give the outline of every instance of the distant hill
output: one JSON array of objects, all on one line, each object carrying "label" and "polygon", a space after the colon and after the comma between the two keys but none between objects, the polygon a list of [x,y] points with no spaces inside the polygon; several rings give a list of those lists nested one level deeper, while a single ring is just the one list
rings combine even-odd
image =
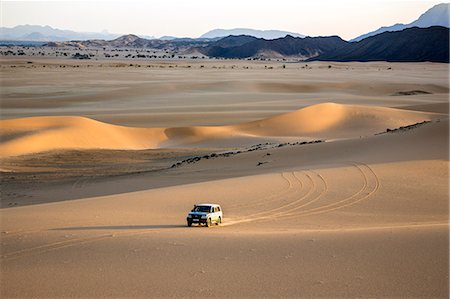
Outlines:
[{"label": "distant hill", "polygon": [[258,56],[263,57],[272,57],[293,56],[305,59],[319,55],[322,53],[334,51],[348,43],[337,36],[323,37],[307,37],[303,38],[295,37],[289,35],[283,38],[268,40],[260,38],[256,38],[251,36],[239,35],[241,36],[230,36],[213,43],[206,47],[198,50],[202,53],[208,56],[227,58],[245,58]]},{"label": "distant hill", "polygon": [[110,41],[105,41],[105,45],[112,47],[120,48],[135,47],[145,47],[149,40],[138,37],[137,35],[130,34],[128,35],[124,35]]},{"label": "distant hill", "polygon": [[434,26],[427,28],[409,28],[399,31],[386,32],[370,37],[358,42],[350,43],[334,51],[329,51],[309,60],[334,61],[379,61],[402,62],[431,61],[429,62],[449,62],[449,28],[440,26]]},{"label": "distant hill", "polygon": [[47,42],[37,41],[25,41],[7,40],[0,40],[0,46],[14,46],[33,47],[38,47],[43,46],[48,43]]},{"label": "distant hill", "polygon": [[290,35],[294,37],[304,37],[304,35],[297,33],[290,32],[277,30],[258,30],[246,28],[237,28],[233,29],[215,29],[208,32],[200,36],[200,38],[211,38],[224,37],[232,35],[243,35],[252,36],[257,38],[272,39],[281,38]]},{"label": "distant hill", "polygon": [[154,46],[151,41],[132,34],[127,34],[129,35],[124,35],[112,40],[95,39],[82,41],[76,41],[78,40],[55,43],[49,43],[48,45],[53,47],[70,46],[81,47],[79,48],[88,47],[99,47],[122,48],[145,48],[149,46]]},{"label": "distant hill", "polygon": [[133,34],[127,34],[111,40],[96,39],[86,40],[77,40],[57,42],[50,42],[45,45],[52,47],[66,47],[89,48],[138,48],[161,49],[179,50],[180,49],[187,50],[194,47],[204,46],[213,41],[208,39],[199,39],[179,38],[171,40],[151,39],[146,39]]},{"label": "distant hill", "polygon": [[158,39],[163,40],[173,40],[178,38],[174,36],[173,36],[162,36]]},{"label": "distant hill", "polygon": [[69,30],[62,30],[50,27],[51,26],[29,25],[21,25],[10,28],[4,27],[0,27],[0,40],[13,40],[22,41],[26,40],[31,41],[62,41],[75,40],[98,39],[112,39],[117,37],[120,35],[106,32],[106,31],[100,33],[84,32],[77,32]]},{"label": "distant hill", "polygon": [[212,47],[229,48],[240,46],[250,42],[256,41],[259,39],[257,38],[252,36],[244,35],[239,35],[237,36],[232,35],[225,37],[218,40],[212,44],[211,45]]},{"label": "distant hill", "polygon": [[407,24],[396,24],[391,26],[383,27],[371,32],[364,34],[353,39],[350,41],[359,41],[365,38],[389,31],[399,31],[407,28],[416,27],[420,27],[424,28],[432,26],[439,26],[450,27],[449,20],[449,13],[450,3],[442,3],[434,6],[421,15],[418,19],[411,23]]}]

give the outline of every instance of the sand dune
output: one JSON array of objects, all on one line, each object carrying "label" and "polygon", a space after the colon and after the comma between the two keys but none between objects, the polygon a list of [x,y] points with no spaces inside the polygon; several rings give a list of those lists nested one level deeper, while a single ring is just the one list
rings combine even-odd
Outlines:
[{"label": "sand dune", "polygon": [[[360,297],[365,298],[392,297],[449,298],[449,165],[448,64],[416,63],[288,63],[271,61],[154,61],[131,65],[128,61],[117,62],[38,59],[0,59],[2,71],[2,112],[0,124],[0,218],[1,260],[0,291],[3,298],[215,297],[238,298]],[[224,212],[223,226],[208,228],[186,226],[186,215],[194,203],[215,202],[222,205]],[[297,142],[280,146],[278,142],[324,139],[328,142],[302,144]],[[399,130],[385,131],[428,120],[432,121]],[[239,147],[239,153],[227,154],[229,147]]]},{"label": "sand dune", "polygon": [[1,121],[0,126],[2,142],[0,148],[0,155],[5,156],[20,155],[40,152],[52,150],[67,149],[136,149],[153,148],[158,146],[159,142],[165,138],[163,129],[154,129],[132,128],[117,126],[100,122],[90,119],[82,117],[36,117],[23,119]]},{"label": "sand dune", "polygon": [[[266,61],[262,62],[236,61],[141,61],[137,63],[124,60],[112,61],[85,61],[65,59],[41,59],[33,57],[32,64],[27,63],[29,59],[20,60],[15,57],[0,60],[4,76],[0,93],[2,100],[2,112],[0,119],[10,119],[37,116],[84,116],[104,122],[133,127],[155,127],[160,128],[194,126],[211,126],[237,124],[257,120],[292,111],[311,105],[328,102],[387,107],[396,107],[448,102],[448,66],[444,64],[428,63],[390,63],[382,62],[360,63],[329,63],[287,64],[282,69],[282,63]],[[431,93],[400,96],[392,95],[415,90]]]},{"label": "sand dune", "polygon": [[0,121],[0,132],[2,141],[0,145],[0,155],[5,156],[13,156],[54,150],[69,149],[116,149],[129,150],[200,145],[217,143],[218,140],[227,140],[227,146],[238,146],[255,142],[260,137],[291,137],[311,139],[328,138],[349,138],[373,134],[383,131],[387,128],[393,128],[442,117],[442,115],[437,114],[380,107],[373,107],[325,103],[311,106],[292,112],[257,121],[229,126],[200,127],[160,128],[132,128],[108,124],[82,117],[42,117],[8,120]]},{"label": "sand dune", "polygon": [[[61,297],[65,296],[102,297],[128,296],[145,297],[151,293],[154,297],[213,296],[219,291],[225,297],[400,297],[448,297],[448,196],[448,120],[432,123],[409,131],[303,146],[284,147],[246,153],[226,158],[211,159],[147,176],[140,183],[148,188],[154,180],[170,181],[176,178],[197,178],[199,182],[98,197],[81,196],[76,200],[6,209],[2,210],[2,262],[4,295],[8,297]],[[185,215],[194,202],[210,200],[220,203],[225,211],[224,226],[207,229],[185,226]],[[132,178],[88,185],[80,189],[80,195],[90,188],[111,189],[119,185],[126,185],[137,178]],[[73,191],[70,186],[54,187],[39,191],[53,197]],[[270,162],[260,167],[254,166],[263,158]],[[23,278],[34,278],[24,285]]]},{"label": "sand dune", "polygon": [[249,123],[238,126],[239,130],[257,135],[268,136],[299,136],[317,138],[346,138],[357,137],[360,135],[368,135],[383,131],[387,128],[398,127],[440,117],[431,113],[424,113],[400,110],[391,108],[350,105],[346,105],[331,103],[325,103],[311,106],[289,113],[262,120]]}]

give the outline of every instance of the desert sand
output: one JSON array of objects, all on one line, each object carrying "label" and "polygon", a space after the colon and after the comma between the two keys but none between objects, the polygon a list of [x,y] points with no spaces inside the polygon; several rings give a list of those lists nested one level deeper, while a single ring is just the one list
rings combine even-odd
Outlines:
[{"label": "desert sand", "polygon": [[[192,61],[143,63],[139,66],[118,66],[118,62],[77,62],[66,60],[43,59],[31,61],[2,60],[2,112],[0,122],[1,187],[1,297],[404,297],[430,297],[447,298],[449,294],[449,170],[448,65],[425,63],[340,63],[285,64],[278,62],[223,61],[196,62]],[[200,202],[218,202],[224,210],[224,223],[216,228],[186,227],[185,218],[192,205]]]}]

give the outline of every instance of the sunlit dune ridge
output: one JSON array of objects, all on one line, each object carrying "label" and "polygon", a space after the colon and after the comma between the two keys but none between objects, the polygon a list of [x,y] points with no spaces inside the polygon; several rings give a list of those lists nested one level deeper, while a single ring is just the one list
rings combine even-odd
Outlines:
[{"label": "sunlit dune ridge", "polygon": [[235,147],[243,140],[259,137],[289,137],[330,139],[339,138],[349,138],[372,134],[396,127],[413,124],[418,122],[440,118],[441,114],[404,110],[391,108],[324,103],[306,107],[295,111],[260,120],[235,125],[221,126],[205,126],[169,128],[133,128],[104,123],[84,117],[74,116],[36,117],[5,120],[0,121],[0,156],[14,156],[54,150],[71,149],[110,149],[133,150],[172,147],[180,147],[216,141],[222,139],[235,139]]}]

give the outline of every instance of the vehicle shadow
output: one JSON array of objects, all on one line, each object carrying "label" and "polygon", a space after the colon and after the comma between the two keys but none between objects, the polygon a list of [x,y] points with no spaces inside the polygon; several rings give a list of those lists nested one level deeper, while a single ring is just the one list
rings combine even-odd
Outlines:
[{"label": "vehicle shadow", "polygon": [[89,230],[140,230],[163,229],[185,228],[188,226],[184,225],[174,225],[168,224],[170,225],[136,225],[114,226],[86,226],[72,227],[54,228],[49,230],[52,230],[68,231]]}]

